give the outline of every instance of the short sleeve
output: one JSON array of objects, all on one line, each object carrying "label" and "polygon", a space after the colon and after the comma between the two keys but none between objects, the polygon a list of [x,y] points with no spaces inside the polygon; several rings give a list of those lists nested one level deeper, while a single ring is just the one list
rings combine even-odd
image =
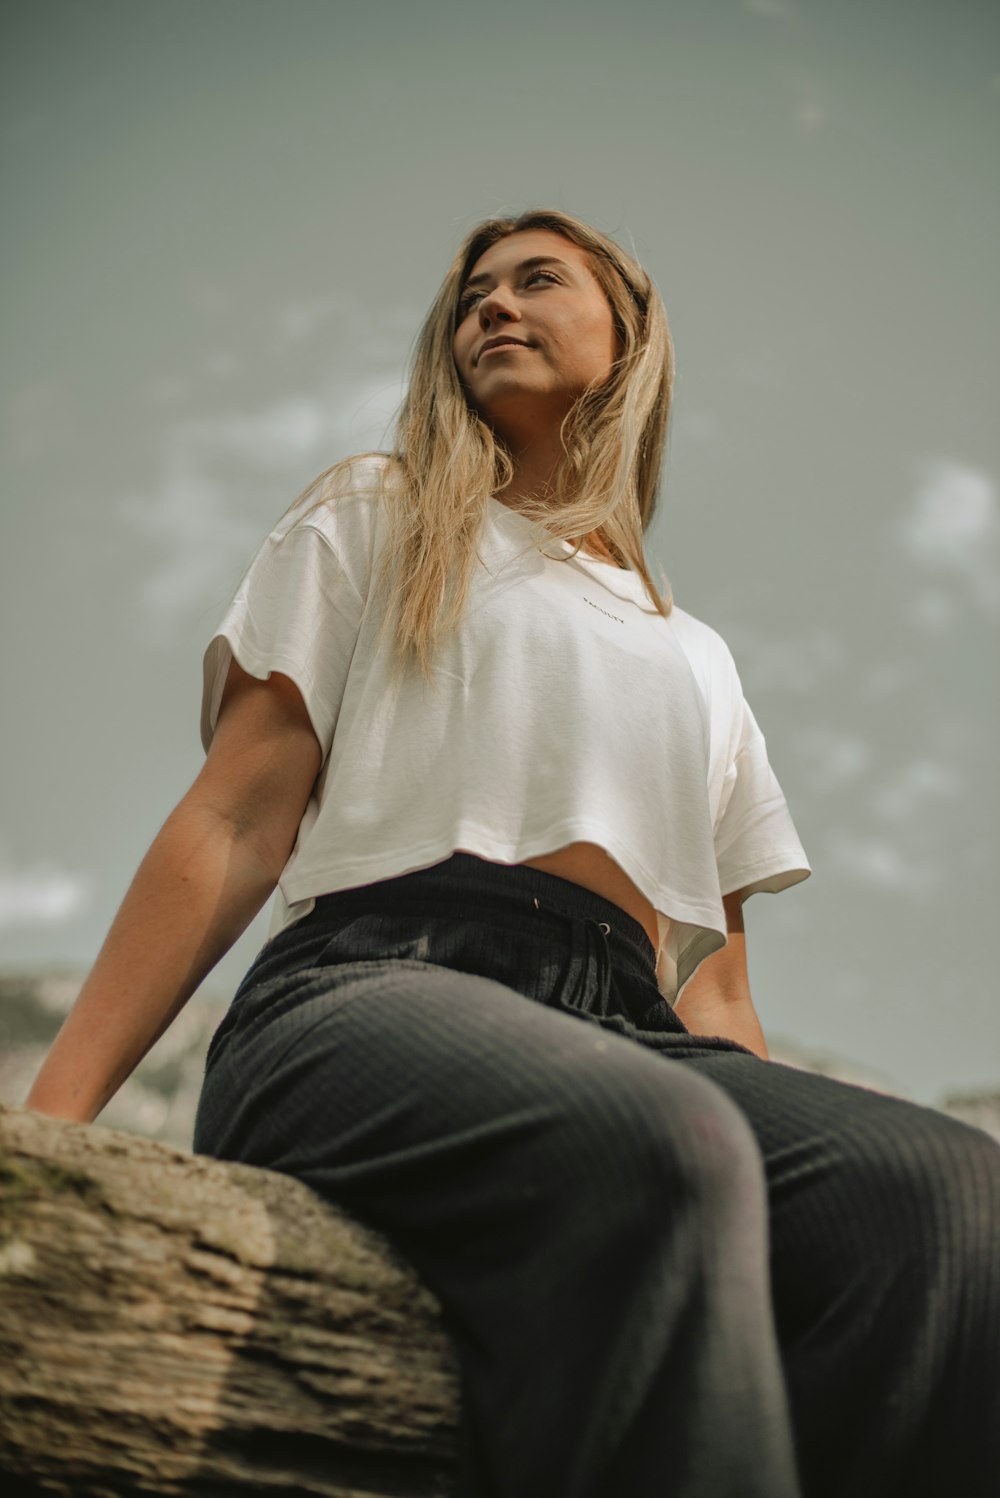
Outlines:
[{"label": "short sleeve", "polygon": [[745,698],[740,697],[734,734],[735,750],[725,773],[721,802],[714,829],[715,849],[721,895],[743,890],[747,893],[780,891],[807,878],[811,870],[781,788],[768,759],[765,739]]},{"label": "short sleeve", "polygon": [[371,503],[364,495],[345,494],[305,520],[276,528],[259,547],[204,655],[200,732],[206,754],[211,744],[230,664],[234,656],[246,672],[263,680],[276,670],[290,677],[299,688],[322,751],[322,765],[327,760],[360,627],[370,572]]}]

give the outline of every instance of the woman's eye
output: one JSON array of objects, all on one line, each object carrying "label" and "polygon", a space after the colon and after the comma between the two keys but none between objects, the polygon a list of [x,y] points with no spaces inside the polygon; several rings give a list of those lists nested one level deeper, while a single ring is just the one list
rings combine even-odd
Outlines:
[{"label": "woman's eye", "polygon": [[[463,317],[469,313],[477,299],[485,295],[483,290],[470,290],[463,294],[458,303],[459,315]],[[551,273],[543,270],[535,270],[527,276],[524,284],[528,285],[540,277],[551,283],[558,284],[558,278]]]}]

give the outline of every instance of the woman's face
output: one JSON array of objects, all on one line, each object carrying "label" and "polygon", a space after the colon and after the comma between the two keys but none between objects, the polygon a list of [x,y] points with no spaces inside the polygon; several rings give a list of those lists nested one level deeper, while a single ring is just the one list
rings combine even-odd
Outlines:
[{"label": "woman's face", "polygon": [[471,405],[499,434],[516,445],[559,426],[568,409],[588,385],[608,379],[618,350],[611,308],[582,248],[550,230],[525,230],[510,235],[488,248],[472,267],[460,294],[460,309],[452,346],[455,364]]}]

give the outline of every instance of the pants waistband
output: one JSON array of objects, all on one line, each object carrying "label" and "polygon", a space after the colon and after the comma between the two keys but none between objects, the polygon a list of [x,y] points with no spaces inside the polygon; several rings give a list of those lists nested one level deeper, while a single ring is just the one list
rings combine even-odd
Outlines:
[{"label": "pants waistband", "polygon": [[439,917],[504,916],[516,924],[536,915],[553,914],[599,927],[607,942],[614,965],[655,982],[656,953],[643,926],[619,905],[569,880],[520,864],[501,864],[460,850],[437,864],[370,884],[316,897],[315,909],[298,924],[369,911],[410,913]]}]

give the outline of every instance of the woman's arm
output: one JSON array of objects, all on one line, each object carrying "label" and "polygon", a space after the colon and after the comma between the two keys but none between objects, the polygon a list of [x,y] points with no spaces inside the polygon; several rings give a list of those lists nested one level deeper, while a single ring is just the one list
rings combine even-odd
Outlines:
[{"label": "woman's arm", "polygon": [[702,1035],[719,1035],[737,1041],[764,1059],[768,1058],[767,1044],[751,996],[747,971],[744,921],[742,910],[744,896],[741,891],[724,897],[728,934],[727,945],[703,961],[686,985],[676,1005],[676,1012],[692,1033]]},{"label": "woman's arm", "polygon": [[138,869],[90,973],[45,1060],[27,1098],[27,1107],[64,1119],[91,1123],[180,1011],[194,991],[254,918],[274,889],[292,847],[320,764],[321,750],[298,690],[290,679],[275,672],[265,682],[248,675],[232,661],[208,758],[197,780],[165,822]]},{"label": "woman's arm", "polygon": [[28,1107],[55,1117],[91,1123],[159,1037],[164,1033],[198,986],[245,929],[275,888],[276,879],[227,821],[196,800],[184,801],[172,812],[144,858],[114,920],[95,963],[44,1062],[27,1098]]}]

